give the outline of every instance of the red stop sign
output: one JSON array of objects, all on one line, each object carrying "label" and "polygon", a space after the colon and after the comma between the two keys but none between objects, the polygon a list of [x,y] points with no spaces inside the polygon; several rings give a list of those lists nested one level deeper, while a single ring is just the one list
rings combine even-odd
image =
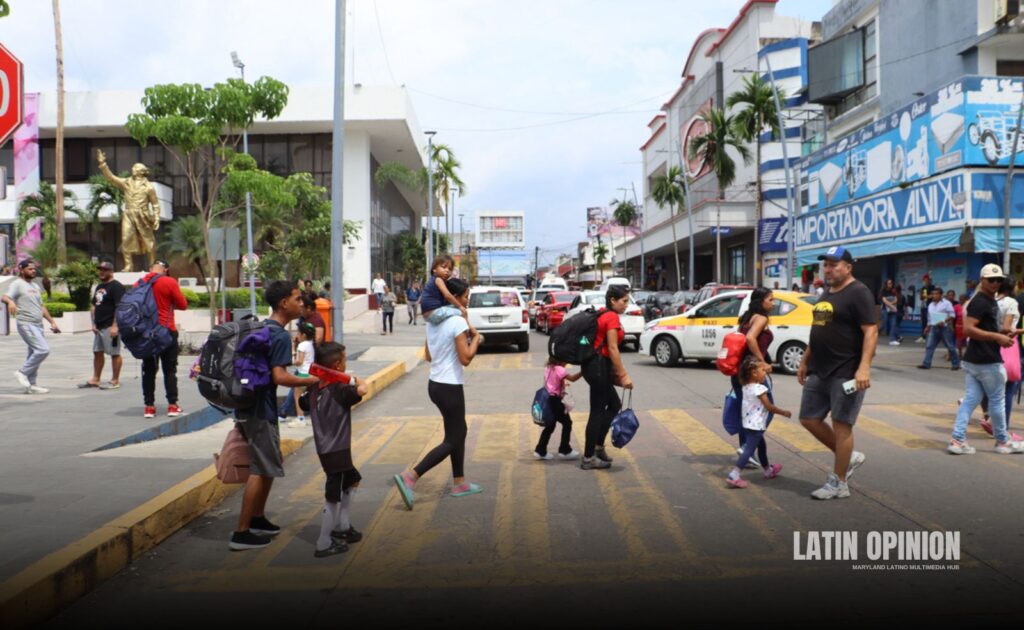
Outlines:
[{"label": "red stop sign", "polygon": [[21,124],[23,117],[23,64],[7,48],[0,44],[0,146],[2,146]]}]

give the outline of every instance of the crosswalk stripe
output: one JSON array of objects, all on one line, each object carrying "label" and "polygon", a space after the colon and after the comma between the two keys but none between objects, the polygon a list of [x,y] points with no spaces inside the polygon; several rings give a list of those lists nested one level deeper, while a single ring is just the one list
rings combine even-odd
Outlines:
[{"label": "crosswalk stripe", "polygon": [[[743,516],[756,531],[777,549],[789,544],[788,539],[783,539],[777,532],[786,529],[777,525],[780,520],[784,520],[791,524],[793,529],[803,529],[802,525],[790,517],[787,511],[780,507],[759,488],[751,484],[743,493],[755,497],[757,502],[763,504],[776,514],[769,520],[754,511],[750,500],[741,500],[737,493],[727,488],[721,473],[722,465],[698,464],[693,466],[702,470],[702,477],[730,507]],[[735,448],[686,412],[678,409],[650,410],[649,413],[664,426],[689,450],[696,456],[713,455],[723,456],[722,464],[727,464],[736,457]]]},{"label": "crosswalk stripe", "polygon": [[[948,430],[951,435],[957,412],[957,409],[947,410],[924,404],[905,404],[901,405],[882,405],[878,408],[926,421],[930,424],[938,424]],[[991,439],[975,422],[968,425],[967,434],[967,439]],[[942,438],[943,444],[947,443],[949,433]]]},{"label": "crosswalk stripe", "polygon": [[[514,490],[512,478],[513,462],[509,461],[501,464],[498,481],[497,498],[495,505],[492,528],[494,533],[496,560],[500,562],[507,562],[512,559],[515,547],[516,512],[515,507]],[[533,515],[520,513],[518,514],[527,522]]]},{"label": "crosswalk stripe", "polygon": [[520,438],[519,433],[519,428],[530,421],[529,416],[525,414],[488,414],[483,416],[477,415],[470,416],[473,422],[479,423],[480,428],[471,461],[485,462],[490,461],[513,461],[518,458]]},{"label": "crosswalk stripe", "polygon": [[858,417],[855,427],[855,431],[861,429],[874,436],[882,439],[902,448],[921,450],[933,450],[945,448],[945,441],[924,438],[905,430],[896,427],[889,423],[867,415],[862,412]]},{"label": "crosswalk stripe", "polygon": [[377,454],[370,462],[374,464],[394,464],[411,465],[416,460],[417,456],[441,424],[440,416],[407,417],[397,433]]},{"label": "crosswalk stripe", "polygon": [[773,420],[766,434],[767,438],[780,438],[794,447],[798,452],[830,452],[830,449],[821,443],[800,424],[799,420],[795,420],[777,416]]}]

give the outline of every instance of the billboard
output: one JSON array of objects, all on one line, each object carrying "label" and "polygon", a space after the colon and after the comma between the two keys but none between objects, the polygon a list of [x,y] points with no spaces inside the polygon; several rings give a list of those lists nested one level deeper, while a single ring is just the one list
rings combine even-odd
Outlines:
[{"label": "billboard", "polygon": [[589,239],[604,238],[622,238],[624,233],[627,238],[639,237],[641,231],[640,227],[641,215],[639,211],[635,220],[625,228],[614,220],[612,208],[604,207],[588,207],[587,212],[587,227]]},{"label": "billboard", "polygon": [[[967,165],[984,166],[1007,166],[1012,152],[1012,138],[1024,83],[1022,78],[968,76],[948,85],[823,148],[800,162],[802,183],[808,185],[804,212],[836,207],[857,199]],[[1016,165],[1024,165],[1024,134],[1021,135],[1016,161]]]},{"label": "billboard", "polygon": [[499,251],[487,250],[478,252],[477,259],[477,278],[481,280],[493,278],[514,279],[524,279],[532,270],[532,265],[525,252]]}]

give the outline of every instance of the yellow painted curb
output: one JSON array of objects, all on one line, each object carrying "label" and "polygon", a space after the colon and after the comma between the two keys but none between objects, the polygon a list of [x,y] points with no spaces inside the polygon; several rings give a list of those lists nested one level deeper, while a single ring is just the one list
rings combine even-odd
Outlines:
[{"label": "yellow painted curb", "polygon": [[[217,479],[213,464],[201,471],[63,548],[46,556],[0,585],[0,627],[7,629],[27,626],[41,622],[65,608],[191,521],[238,490],[243,485],[225,485]],[[398,361],[366,378],[369,391],[363,402],[372,398],[406,373],[405,361]],[[281,439],[282,454],[286,457],[297,451],[313,437],[303,440]]]}]

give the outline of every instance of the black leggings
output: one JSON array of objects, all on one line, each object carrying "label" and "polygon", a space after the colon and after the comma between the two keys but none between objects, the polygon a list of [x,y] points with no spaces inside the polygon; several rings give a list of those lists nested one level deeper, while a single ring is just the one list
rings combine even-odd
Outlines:
[{"label": "black leggings", "polygon": [[572,450],[570,442],[572,422],[561,398],[553,396],[549,399],[550,406],[554,419],[550,423],[546,424],[541,432],[535,451],[543,455],[547,453],[547,449],[549,441],[558,423],[562,423],[562,429],[559,449],[557,450],[563,455],[571,452]]},{"label": "black leggings", "polygon": [[445,434],[442,443],[429,452],[413,469],[420,477],[450,456],[454,478],[464,477],[463,469],[467,431],[464,390],[462,385],[446,384],[428,381],[428,392],[430,399],[438,408],[442,415]]},{"label": "black leggings", "polygon": [[389,312],[382,312],[382,332],[390,330],[390,332],[393,332],[394,311]]},{"label": "black leggings", "polygon": [[585,432],[585,445],[584,456],[589,458],[594,456],[596,445],[603,445],[610,428],[611,422],[621,408],[621,403],[614,387],[611,362],[609,358],[598,355],[586,363],[582,368],[583,377],[590,387],[590,410]]},{"label": "black leggings", "polygon": [[178,331],[171,332],[173,343],[160,354],[142,360],[142,374],[144,402],[144,406],[155,406],[155,398],[156,376],[158,369],[162,369],[166,398],[169,405],[175,405],[179,400],[176,371],[179,353],[178,340]]}]

